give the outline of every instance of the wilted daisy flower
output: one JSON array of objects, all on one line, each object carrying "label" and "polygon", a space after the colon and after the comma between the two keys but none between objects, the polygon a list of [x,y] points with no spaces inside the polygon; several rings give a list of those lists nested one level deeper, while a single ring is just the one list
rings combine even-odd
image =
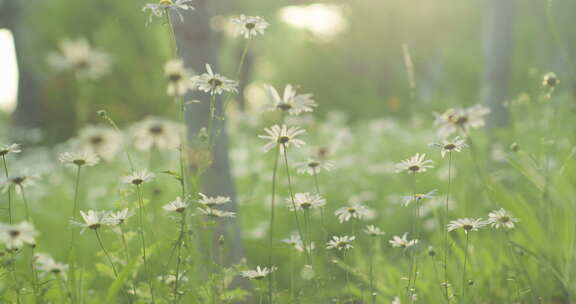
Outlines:
[{"label": "wilted daisy flower", "polygon": [[38,234],[34,227],[31,223],[25,222],[20,222],[20,223],[11,225],[2,223],[0,226],[0,242],[4,244],[7,249],[18,249],[26,244],[34,246],[35,244],[35,238]]},{"label": "wilted daisy flower", "polygon": [[184,130],[184,125],[165,119],[157,117],[148,117],[143,120],[134,124],[131,129],[130,128],[134,146],[139,150],[148,151],[154,148],[160,150],[174,149],[180,146],[181,139],[181,135]]},{"label": "wilted daisy flower", "polygon": [[554,72],[549,72],[544,75],[542,85],[546,87],[553,88],[557,87],[560,83],[560,81],[557,76]]},{"label": "wilted daisy flower", "polygon": [[198,194],[202,197],[201,198],[198,202],[200,204],[207,207],[215,207],[215,206],[231,202],[231,198],[229,197],[219,196],[213,197],[209,197],[201,193]]},{"label": "wilted daisy flower", "polygon": [[74,165],[79,167],[84,166],[92,166],[96,165],[99,161],[99,159],[96,155],[91,152],[65,152],[60,154],[59,159],[62,163],[67,164]]},{"label": "wilted daisy flower", "polygon": [[410,158],[402,161],[396,165],[396,172],[406,171],[410,173],[415,173],[424,172],[428,169],[433,168],[432,160],[425,160],[426,154],[421,154],[417,153],[417,154]]},{"label": "wilted daisy flower", "polygon": [[372,216],[373,212],[372,210],[360,203],[356,203],[349,206],[343,207],[336,210],[335,213],[340,223],[346,222],[353,218],[360,219],[364,219]]},{"label": "wilted daisy flower", "polygon": [[230,212],[208,207],[202,208],[198,207],[200,208],[197,208],[200,213],[206,216],[214,218],[233,218],[236,216],[234,212]]},{"label": "wilted daisy flower", "polygon": [[414,246],[419,243],[417,239],[412,240],[408,240],[407,237],[408,233],[405,233],[401,236],[403,237],[393,236],[393,239],[388,242],[393,246],[391,247],[404,248],[408,248]]},{"label": "wilted daisy flower", "polygon": [[402,203],[405,207],[416,200],[421,201],[419,200],[428,199],[432,199],[436,193],[438,191],[434,189],[434,190],[427,192],[429,193],[411,195],[403,196],[402,199]]},{"label": "wilted daisy flower", "polygon": [[480,218],[476,219],[467,218],[464,218],[451,221],[450,221],[447,226],[449,232],[458,229],[462,229],[467,233],[471,231],[477,231],[481,228],[485,226],[487,223]]},{"label": "wilted daisy flower", "polygon": [[268,134],[264,135],[260,135],[257,137],[268,140],[270,141],[263,147],[266,152],[269,151],[279,145],[286,147],[292,145],[297,148],[302,146],[306,143],[301,140],[296,138],[296,137],[305,133],[306,131],[295,126],[289,127],[285,125],[275,125],[269,128],[265,128],[264,131]]},{"label": "wilted daisy flower", "polygon": [[269,99],[269,103],[265,109],[272,111],[276,110],[285,111],[292,115],[297,115],[303,112],[312,112],[314,107],[318,106],[312,99],[312,94],[298,94],[292,85],[289,84],[285,87],[282,98],[275,88],[269,85],[265,86],[267,94]]},{"label": "wilted daisy flower", "polygon": [[68,269],[68,265],[61,263],[56,262],[54,259],[47,254],[37,253],[35,256],[35,260],[37,265],[37,269],[42,272],[49,274],[60,275],[65,276]]},{"label": "wilted daisy flower", "polygon": [[108,73],[110,69],[111,61],[109,55],[101,51],[92,48],[87,40],[83,38],[79,38],[75,40],[66,39],[62,40],[59,46],[61,53],[53,53],[48,55],[48,63],[56,69],[73,71],[79,78],[83,78],[96,79]]},{"label": "wilted daisy flower", "polygon": [[237,91],[238,81],[228,79],[220,74],[214,73],[210,65],[206,63],[206,70],[207,72],[200,75],[194,76],[191,78],[193,85],[197,90],[212,94],[213,95],[217,94],[218,95],[224,92],[228,92],[232,93]]},{"label": "wilted daisy flower", "polygon": [[149,19],[149,23],[153,17],[164,17],[164,13],[169,13],[169,11],[175,12],[179,17],[181,21],[183,21],[183,17],[180,11],[193,10],[195,9],[192,5],[192,0],[159,0],[159,3],[149,3],[144,6],[142,10],[145,11],[150,10],[151,13]]},{"label": "wilted daisy flower", "polygon": [[355,239],[355,237],[353,236],[333,236],[331,240],[327,242],[326,247],[328,249],[349,250],[349,249],[353,248],[352,243]]},{"label": "wilted daisy flower", "polygon": [[294,196],[294,203],[291,198],[287,198],[286,201],[290,210],[292,211],[313,209],[323,207],[326,202],[320,195],[308,193],[296,193]]},{"label": "wilted daisy flower", "polygon": [[189,205],[186,201],[182,200],[179,196],[173,201],[172,201],[162,207],[167,211],[181,213],[185,211],[185,210]]},{"label": "wilted daisy flower", "polygon": [[99,228],[104,225],[110,225],[111,223],[108,216],[108,212],[104,211],[100,211],[88,210],[87,212],[81,211],[80,212],[83,222],[75,221],[73,219],[72,224],[78,226],[83,227],[82,232],[87,228],[95,230]]},{"label": "wilted daisy flower", "polygon": [[318,173],[322,171],[329,171],[334,168],[334,164],[329,160],[315,159],[310,158],[305,162],[295,164],[298,174],[305,174],[313,175]]},{"label": "wilted daisy flower", "polygon": [[468,108],[451,108],[440,114],[435,114],[436,118],[434,125],[438,127],[438,134],[440,138],[445,138],[456,132],[460,132],[462,135],[467,136],[470,130],[482,127],[485,125],[485,121],[484,117],[490,113],[490,109],[482,105],[475,105]]},{"label": "wilted daisy flower", "polygon": [[145,170],[140,171],[136,172],[128,176],[123,177],[122,180],[123,183],[131,184],[135,185],[139,185],[150,182],[151,181],[155,178],[155,175]]},{"label": "wilted daisy flower", "polygon": [[106,217],[108,217],[106,221],[111,225],[120,225],[124,223],[132,214],[127,207],[125,209],[115,212],[109,212]]},{"label": "wilted daisy flower", "polygon": [[243,271],[241,272],[241,276],[252,280],[260,280],[266,277],[271,273],[275,271],[278,268],[274,267],[270,268],[257,266],[255,270],[249,270]]},{"label": "wilted daisy flower", "polygon": [[20,145],[18,144],[8,144],[10,145],[5,145],[1,147],[0,148],[0,156],[5,156],[10,153],[20,153],[21,151]]},{"label": "wilted daisy flower", "polygon": [[385,234],[384,232],[380,230],[381,229],[373,225],[369,225],[365,228],[364,232],[370,236],[380,236]]},{"label": "wilted daisy flower", "polygon": [[75,144],[78,144],[77,149],[91,152],[106,160],[112,159],[117,153],[121,151],[124,140],[122,135],[112,128],[105,126],[88,126],[79,131],[77,138],[75,138]]},{"label": "wilted daisy flower", "polygon": [[504,209],[498,209],[500,210],[495,210],[489,213],[489,217],[488,222],[491,226],[497,229],[503,228],[506,229],[512,229],[515,227],[515,223],[519,221],[519,219],[513,217],[511,213],[510,213]]},{"label": "wilted daisy flower", "polygon": [[444,139],[439,143],[432,144],[435,146],[439,148],[441,153],[442,158],[444,158],[447,153],[456,152],[461,152],[461,150],[467,146],[464,139],[463,139],[458,136],[457,136],[452,139]]},{"label": "wilted daisy flower", "polygon": [[182,59],[172,59],[167,62],[164,67],[164,71],[168,81],[167,94],[170,96],[181,96],[185,95],[188,90],[192,89],[192,82],[189,78],[192,76],[192,72],[188,69],[185,68]]},{"label": "wilted daisy flower", "polygon": [[249,16],[241,15],[234,18],[233,17],[231,21],[239,26],[238,33],[247,39],[253,38],[253,37],[264,34],[265,29],[270,25],[262,18],[258,16]]}]

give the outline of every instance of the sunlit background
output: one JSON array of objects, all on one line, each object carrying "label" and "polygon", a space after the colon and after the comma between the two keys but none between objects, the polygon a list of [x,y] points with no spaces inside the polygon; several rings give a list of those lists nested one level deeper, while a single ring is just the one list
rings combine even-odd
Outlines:
[{"label": "sunlit background", "polygon": [[[211,3],[207,9],[213,26],[209,28],[219,39],[218,58],[223,74],[234,74],[244,42],[233,34],[231,26],[225,22],[227,18],[241,13],[262,16],[272,24],[266,34],[252,43],[247,65],[248,80],[237,100],[248,110],[265,101],[262,85],[267,83],[279,86],[289,83],[314,94],[320,106],[319,116],[334,110],[346,112],[351,120],[385,116],[406,117],[416,108],[431,112],[456,104],[472,104],[485,100],[486,72],[491,61],[500,60],[491,58],[489,48],[499,39],[491,29],[509,32],[510,38],[502,46],[510,55],[503,66],[510,69],[506,81],[506,98],[513,98],[521,94],[525,83],[532,82],[551,69],[563,76],[575,74],[576,30],[572,25],[576,9],[576,1],[515,1],[511,10],[493,18],[499,1],[464,2],[455,0],[376,1],[372,0],[342,1],[274,1],[250,0]],[[87,107],[88,121],[96,121],[95,111],[103,107],[115,111],[122,120],[133,121],[149,114],[171,114],[163,104],[168,101],[163,91],[161,66],[170,56],[167,31],[157,23],[147,24],[148,16],[140,10],[145,1],[135,3],[107,0],[90,3],[51,0],[32,3],[15,1],[20,6],[18,17],[12,25],[16,29],[16,55],[10,30],[0,30],[0,109],[7,114],[15,111],[17,117],[31,117],[26,111],[35,111],[40,114],[35,125],[45,130],[51,142],[62,140],[73,134],[74,129],[66,125],[75,115],[75,105],[81,98]],[[84,37],[96,48],[110,54],[112,61],[111,73],[97,80],[78,85],[70,74],[55,71],[47,63],[47,54],[55,52],[63,39]],[[15,109],[17,82],[16,57],[19,62],[24,84],[29,84],[19,96],[24,105]],[[199,18],[199,11],[185,13],[188,19]],[[511,21],[509,27],[499,25],[502,19]]]}]

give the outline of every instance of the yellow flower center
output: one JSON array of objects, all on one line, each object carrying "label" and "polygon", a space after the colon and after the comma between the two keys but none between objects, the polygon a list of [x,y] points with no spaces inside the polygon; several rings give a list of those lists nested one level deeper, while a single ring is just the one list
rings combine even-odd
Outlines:
[{"label": "yellow flower center", "polygon": [[158,2],[162,5],[169,5],[173,4],[172,0],[160,0],[160,2]]}]

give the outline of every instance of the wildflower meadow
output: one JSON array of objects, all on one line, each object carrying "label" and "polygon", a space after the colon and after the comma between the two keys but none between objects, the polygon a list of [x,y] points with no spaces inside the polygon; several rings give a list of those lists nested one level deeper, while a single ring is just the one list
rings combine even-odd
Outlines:
[{"label": "wildflower meadow", "polygon": [[[96,1],[33,0],[16,6],[27,27],[12,29],[20,71],[18,104],[0,116],[0,303],[170,303],[229,304],[236,303],[369,304],[567,304],[576,302],[576,115],[574,49],[576,36],[570,27],[576,6],[560,0],[549,0],[532,10],[525,4],[504,0],[475,3],[429,1],[378,3],[371,1],[250,1],[240,3],[198,0]],[[459,34],[476,27],[486,13],[484,43]],[[0,10],[8,10],[13,0],[0,1]],[[462,26],[441,23],[450,15]],[[9,47],[2,45],[0,56],[8,59]],[[420,25],[437,22],[434,33]],[[509,19],[507,10],[527,19]],[[516,38],[517,50],[506,45]]]}]

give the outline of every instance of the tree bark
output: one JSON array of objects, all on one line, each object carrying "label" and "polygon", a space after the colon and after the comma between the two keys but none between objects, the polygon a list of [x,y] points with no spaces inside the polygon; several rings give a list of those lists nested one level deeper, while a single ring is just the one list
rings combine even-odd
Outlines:
[{"label": "tree bark", "polygon": [[506,125],[508,121],[508,114],[507,110],[504,106],[504,101],[509,98],[510,82],[512,74],[513,25],[513,11],[514,5],[513,0],[488,0],[487,3],[485,19],[484,44],[485,68],[483,80],[484,103],[491,108],[492,112],[488,120],[488,127],[501,127]]},{"label": "tree bark", "polygon": [[[203,0],[194,1],[195,10],[186,17],[184,22],[176,21],[174,25],[180,54],[186,65],[194,69],[198,73],[205,72],[205,64],[209,63],[214,70],[218,72],[218,60],[219,34],[213,31],[210,26],[210,22],[213,15],[213,8],[209,6],[211,1]],[[228,209],[237,212],[237,202],[228,153],[228,140],[224,120],[216,119],[214,123],[214,133],[216,134],[212,156],[212,163],[205,173],[202,181],[204,193],[208,195],[221,195],[231,197],[232,201]],[[195,92],[187,96],[187,100],[199,100],[200,102],[187,106],[186,116],[187,130],[191,148],[192,157],[194,160],[196,148],[202,146],[198,138],[199,131],[203,128],[207,128],[210,116],[209,111],[210,98],[208,94]],[[225,241],[225,247],[228,251],[225,257],[225,264],[238,264],[244,255],[243,250],[240,225],[236,219],[222,220],[221,231]],[[217,97],[217,114],[222,116],[222,99]]]},{"label": "tree bark", "polygon": [[13,33],[19,72],[17,106],[14,115],[14,122],[18,125],[28,127],[40,127],[42,123],[42,118],[40,86],[33,69],[31,65],[31,60],[28,60],[28,54],[26,46],[28,35],[26,31],[26,26],[22,24],[22,20],[21,15],[23,7],[22,1],[18,0],[0,0],[0,28],[7,28]]}]

